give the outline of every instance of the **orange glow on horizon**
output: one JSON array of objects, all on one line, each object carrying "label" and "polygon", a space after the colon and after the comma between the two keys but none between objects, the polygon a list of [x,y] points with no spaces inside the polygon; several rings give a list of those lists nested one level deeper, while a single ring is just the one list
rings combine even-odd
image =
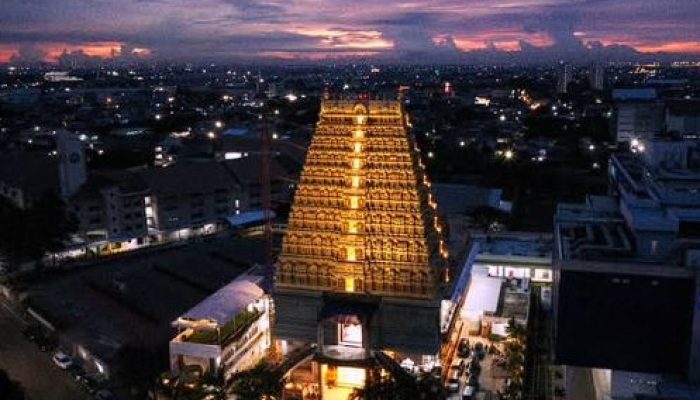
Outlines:
[{"label": "orange glow on horizon", "polygon": [[319,38],[321,46],[328,48],[354,49],[363,50],[376,50],[389,49],[393,48],[394,44],[391,40],[384,38],[382,32],[374,30],[360,30],[356,31],[352,30],[328,29],[322,28],[299,28],[290,30],[290,32],[300,35]]},{"label": "orange glow on horizon", "polygon": [[[99,42],[87,42],[79,44],[59,43],[39,43],[34,46],[45,54],[42,61],[52,63],[56,63],[64,52],[73,53],[82,53],[87,56],[105,59],[110,59],[117,56],[121,56],[124,42],[112,41],[103,41]],[[20,46],[0,44],[0,62],[5,63],[18,56],[20,52]],[[134,56],[145,57],[152,55],[153,53],[151,49],[140,47],[131,49],[130,54]]]},{"label": "orange glow on horizon", "polygon": [[659,52],[666,53],[677,53],[700,54],[700,41],[673,41],[671,42],[641,45],[634,45],[633,47],[638,51],[644,53],[655,53]]},{"label": "orange glow on horizon", "polygon": [[[545,47],[553,45],[554,41],[549,35],[542,33],[527,33],[515,30],[509,31],[501,31],[483,32],[466,36],[454,36],[453,39],[456,47],[463,52],[478,50],[484,50],[490,48],[502,51],[510,52],[522,50],[520,42],[522,41],[536,47]],[[438,45],[446,45],[449,38],[447,34],[433,37],[433,42]]]}]

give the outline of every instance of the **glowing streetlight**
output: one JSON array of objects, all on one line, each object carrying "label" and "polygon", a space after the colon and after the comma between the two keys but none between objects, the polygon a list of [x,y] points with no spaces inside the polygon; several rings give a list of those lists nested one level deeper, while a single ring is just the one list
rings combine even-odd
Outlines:
[{"label": "glowing streetlight", "polygon": [[509,160],[513,158],[514,156],[514,154],[512,150],[507,150],[504,152],[504,156],[506,160]]}]

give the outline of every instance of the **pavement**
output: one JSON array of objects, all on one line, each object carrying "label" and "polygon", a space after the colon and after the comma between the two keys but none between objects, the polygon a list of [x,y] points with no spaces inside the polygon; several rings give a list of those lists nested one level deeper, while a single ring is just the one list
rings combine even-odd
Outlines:
[{"label": "pavement", "polygon": [[11,379],[19,382],[25,390],[25,396],[27,400],[85,400],[91,398],[79,388],[70,374],[56,367],[51,360],[51,353],[43,353],[32,343],[27,340],[22,333],[24,326],[21,317],[0,300],[0,368],[7,372]]}]

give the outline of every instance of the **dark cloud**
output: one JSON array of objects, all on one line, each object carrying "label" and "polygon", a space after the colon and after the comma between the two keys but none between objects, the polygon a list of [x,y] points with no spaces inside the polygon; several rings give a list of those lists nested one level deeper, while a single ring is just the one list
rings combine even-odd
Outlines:
[{"label": "dark cloud", "polygon": [[17,59],[36,59],[64,46],[74,50],[95,42],[116,43],[129,48],[148,48],[155,57],[176,60],[218,59],[229,60],[256,57],[275,52],[304,55],[321,52],[339,54],[366,51],[381,59],[396,61],[464,62],[533,60],[598,58],[619,59],[638,56],[638,50],[650,51],[670,43],[678,50],[700,54],[700,25],[696,20],[700,12],[700,3],[696,0],[432,0],[357,0],[351,3],[344,0],[207,0],[188,1],[177,0],[4,0],[0,12],[0,49],[13,48]]}]

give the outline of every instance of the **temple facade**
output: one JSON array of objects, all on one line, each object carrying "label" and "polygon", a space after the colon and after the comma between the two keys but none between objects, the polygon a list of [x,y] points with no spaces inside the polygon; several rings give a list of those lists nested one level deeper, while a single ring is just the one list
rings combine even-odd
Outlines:
[{"label": "temple facade", "polygon": [[436,207],[415,142],[409,131],[409,121],[399,101],[373,101],[326,100],[321,105],[320,118],[308,152],[294,200],[276,272],[274,297],[276,313],[274,335],[285,343],[314,343],[317,349],[316,358],[326,362],[322,367],[330,368],[339,363],[360,363],[371,358],[374,351],[383,350],[394,354],[398,352],[419,358],[438,357],[440,349],[440,292],[445,279],[447,251],[437,216]]}]

